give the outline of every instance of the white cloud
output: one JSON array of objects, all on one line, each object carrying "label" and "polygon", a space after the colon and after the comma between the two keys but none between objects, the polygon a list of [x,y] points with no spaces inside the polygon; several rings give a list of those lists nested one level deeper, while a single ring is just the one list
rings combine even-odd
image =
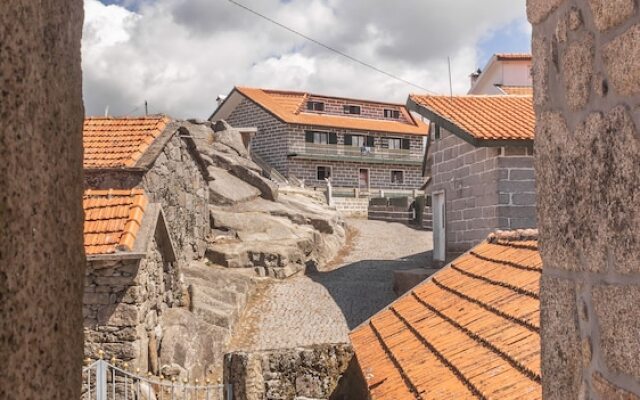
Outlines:
[{"label": "white cloud", "polygon": [[[315,91],[321,93],[404,102],[408,93],[420,91],[341,57],[261,19],[223,0],[158,0],[140,3],[135,12],[116,5],[105,6],[97,0],[85,0],[85,22],[83,44],[83,61],[85,102],[88,114],[102,114],[107,105],[113,114],[140,114],[145,100],[149,101],[150,112],[164,112],[176,117],[206,117],[214,110],[216,95],[226,93],[235,85],[242,85]],[[478,42],[491,32],[524,16],[524,0],[405,0],[398,2],[383,0],[239,0],[251,7],[299,31],[396,75],[437,92],[448,93],[447,56],[451,56],[454,92],[465,93],[468,87],[468,74],[478,66]]]}]

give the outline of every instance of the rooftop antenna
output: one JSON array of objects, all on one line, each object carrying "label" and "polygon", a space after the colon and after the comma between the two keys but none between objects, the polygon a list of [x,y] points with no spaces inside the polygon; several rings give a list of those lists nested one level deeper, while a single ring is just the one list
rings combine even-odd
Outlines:
[{"label": "rooftop antenna", "polygon": [[452,83],[451,64],[451,60],[450,56],[447,57],[448,61],[448,71],[449,77],[450,95],[450,99],[452,103],[453,101],[453,96]]},{"label": "rooftop antenna", "polygon": [[104,116],[107,117],[108,117],[109,109],[109,105],[107,105],[105,109],[105,113]]},{"label": "rooftop antenna", "polygon": [[148,103],[145,99],[145,104],[144,102],[145,108],[145,116],[148,116]]}]

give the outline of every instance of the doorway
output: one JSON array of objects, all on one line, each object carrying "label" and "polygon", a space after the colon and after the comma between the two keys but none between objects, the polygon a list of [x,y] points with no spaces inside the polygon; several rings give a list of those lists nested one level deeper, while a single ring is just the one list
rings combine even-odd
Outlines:
[{"label": "doorway", "polygon": [[359,189],[363,191],[368,191],[369,189],[369,170],[367,169],[359,169]]},{"label": "doorway", "polygon": [[444,192],[432,193],[433,215],[433,245],[434,243],[433,257],[434,261],[440,261],[444,262],[446,258],[446,238],[445,215],[445,196]]}]

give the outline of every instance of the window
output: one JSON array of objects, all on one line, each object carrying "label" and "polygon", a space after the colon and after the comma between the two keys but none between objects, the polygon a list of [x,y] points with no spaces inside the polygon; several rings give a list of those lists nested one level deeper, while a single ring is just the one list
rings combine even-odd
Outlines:
[{"label": "window", "polygon": [[387,118],[399,119],[400,115],[400,113],[398,110],[386,109],[384,111],[384,117]]},{"label": "window", "polygon": [[305,143],[322,144],[337,144],[337,134],[332,132],[312,131],[305,131]]},{"label": "window", "polygon": [[322,181],[331,177],[331,167],[327,166],[318,166],[317,169],[317,180]]},{"label": "window", "polygon": [[394,183],[401,184],[404,182],[403,175],[404,175],[403,171],[391,171],[391,182]]},{"label": "window", "polygon": [[435,123],[431,123],[430,128],[431,130],[431,134],[433,135],[433,140],[439,140],[440,138],[440,127],[439,125]]},{"label": "window", "polygon": [[388,141],[388,148],[391,149],[401,149],[401,144],[402,140],[397,138],[389,138]]},{"label": "window", "polygon": [[361,114],[361,108],[360,106],[352,105],[344,105],[343,110],[344,110],[344,114]]},{"label": "window", "polygon": [[360,148],[361,147],[365,147],[366,143],[366,137],[364,136],[352,136],[351,139],[351,146]]},{"label": "window", "polygon": [[410,140],[408,139],[392,138],[388,138],[388,148],[391,150],[409,150],[410,148]]},{"label": "window", "polygon": [[308,101],[307,104],[307,110],[314,111],[318,111],[323,112],[324,110],[324,104],[323,102],[313,101]]}]

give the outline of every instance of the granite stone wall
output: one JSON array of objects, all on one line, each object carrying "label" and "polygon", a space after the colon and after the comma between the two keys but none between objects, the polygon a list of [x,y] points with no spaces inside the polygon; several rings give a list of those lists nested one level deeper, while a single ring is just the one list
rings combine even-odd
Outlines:
[{"label": "granite stone wall", "polygon": [[327,400],[331,398],[338,385],[339,380],[347,370],[353,357],[353,350],[349,344],[324,344],[310,347],[256,352],[238,352],[226,354],[224,364],[224,382],[231,385],[233,389],[233,398],[237,400],[291,399],[304,399]]},{"label": "granite stone wall", "polygon": [[158,321],[163,312],[169,308],[179,306],[181,293],[173,263],[166,262],[155,239],[149,245],[146,258],[134,260],[119,259],[115,260],[89,261],[86,269],[83,308],[85,338],[84,349],[85,358],[97,359],[101,349],[108,359],[114,357],[120,362],[127,362],[132,369],[139,368],[142,372],[150,371],[158,374],[158,346],[163,335]]},{"label": "granite stone wall", "polygon": [[181,139],[178,131],[165,146],[152,167],[143,177],[141,184],[148,196],[151,203],[156,202],[161,204],[179,260],[185,262],[203,258],[206,248],[206,238],[210,230],[208,206],[209,202],[209,190],[204,176],[196,160],[195,149],[189,149],[187,140]]},{"label": "granite stone wall", "polygon": [[636,0],[527,0],[528,18],[533,25],[533,56],[534,97],[537,117],[535,162],[538,194],[538,214],[542,255],[544,266],[541,289],[542,365],[544,399],[640,399],[640,221],[640,112],[640,14]]},{"label": "granite stone wall", "polygon": [[432,182],[430,186],[430,193],[444,192],[445,197],[446,250],[449,259],[459,255],[485,239],[488,234],[498,229],[509,229],[532,228],[536,226],[535,195],[535,182],[533,164],[533,152],[531,147],[475,147],[441,127],[441,138],[432,142],[431,155]]},{"label": "granite stone wall", "polygon": [[52,1],[13,0],[0,2],[0,149],[0,298],[0,399],[80,399],[82,355],[82,281],[84,270],[82,192],[82,128],[84,116],[80,59],[80,43],[83,19],[83,2],[79,0]]}]

